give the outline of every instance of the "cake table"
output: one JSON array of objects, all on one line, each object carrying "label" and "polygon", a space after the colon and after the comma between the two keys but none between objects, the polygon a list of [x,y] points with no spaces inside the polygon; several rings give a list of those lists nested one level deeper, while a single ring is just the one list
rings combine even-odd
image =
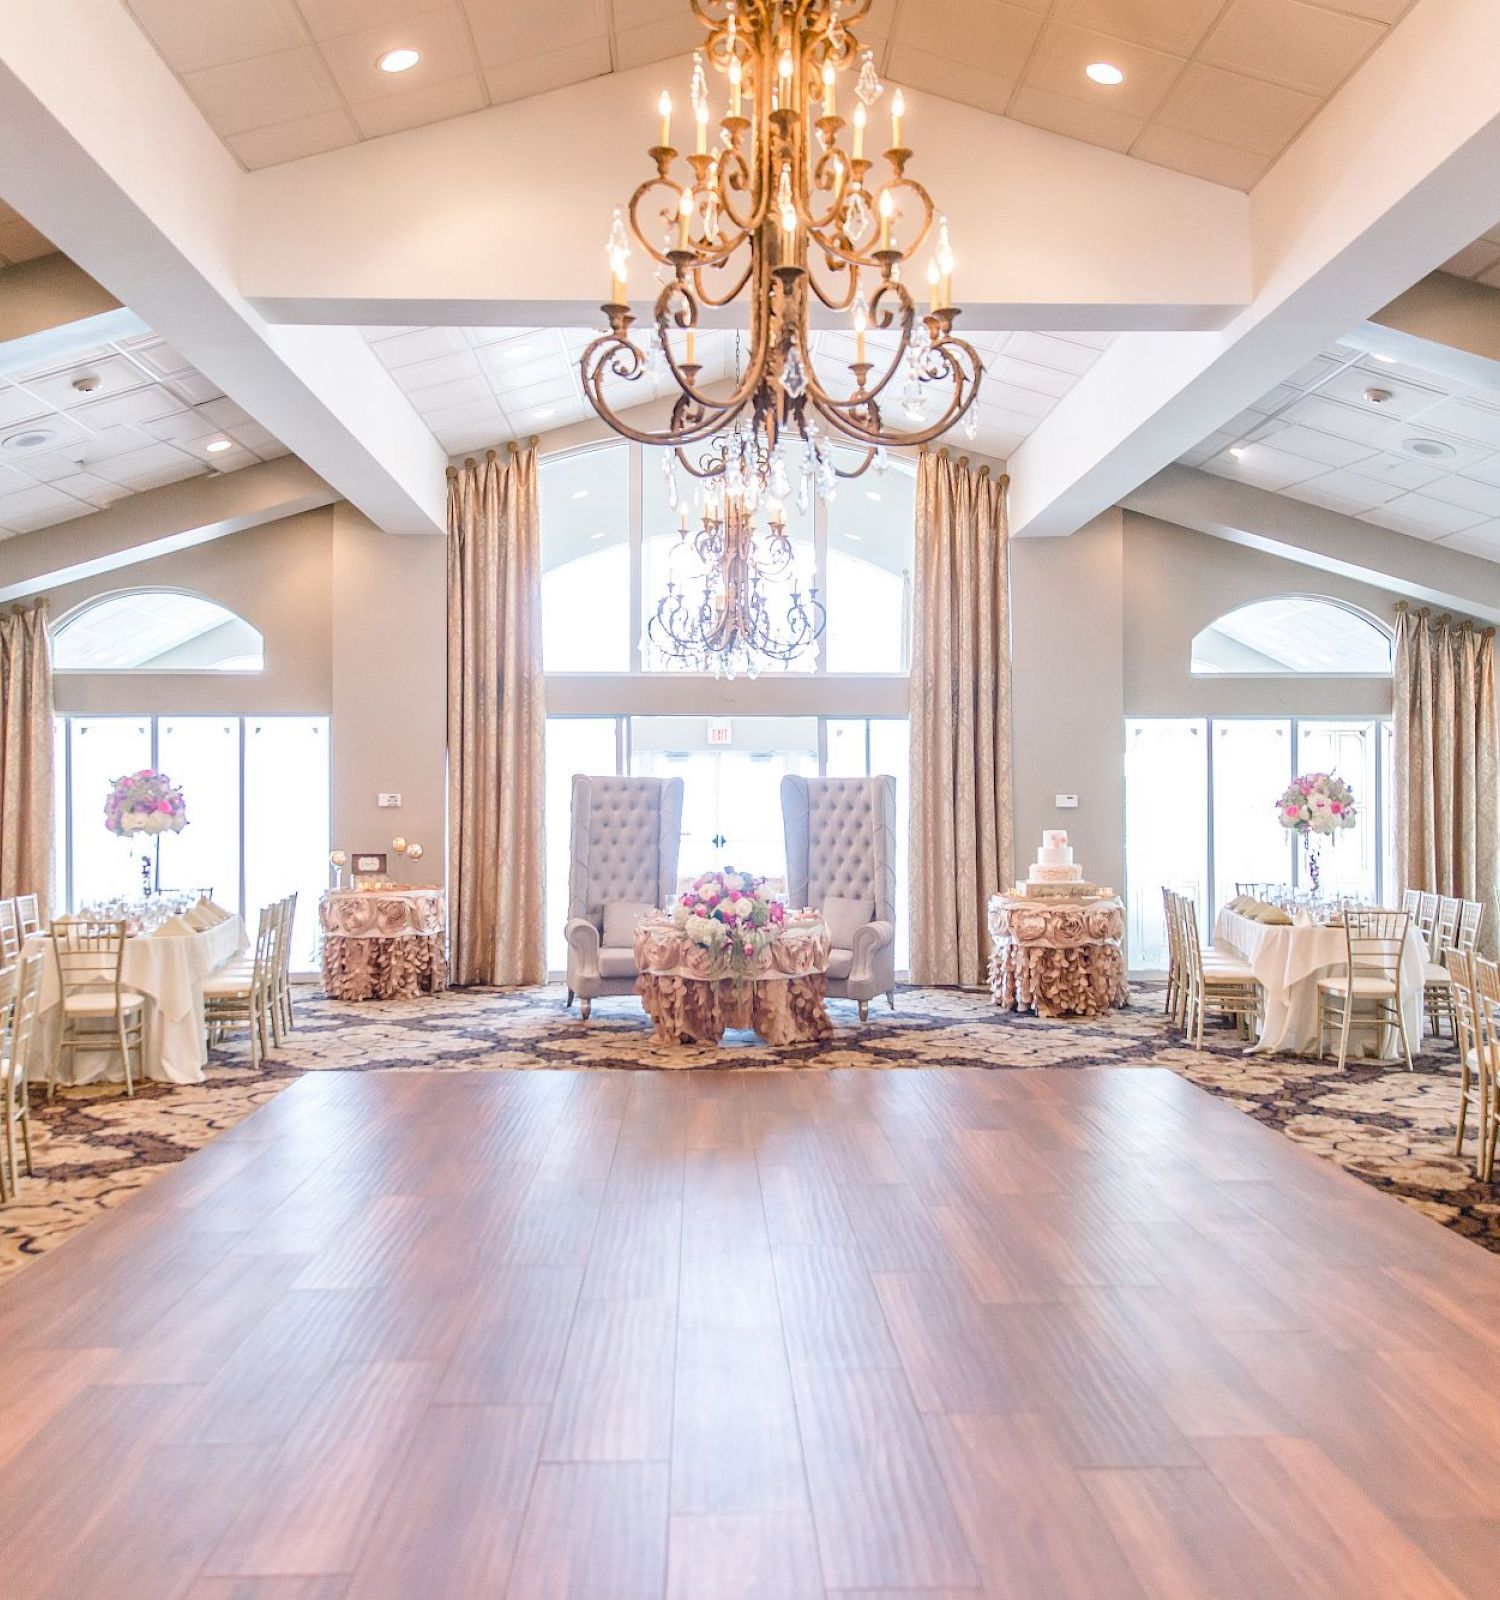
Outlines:
[{"label": "cake table", "polygon": [[638,924],[633,946],[638,974],[636,988],[655,1027],[655,1039],[659,1044],[718,1043],[726,1029],[751,1029],[772,1045],[817,1041],[834,1031],[825,1007],[826,975],[831,945],[829,931],[820,918],[788,925],[748,962],[746,970],[738,972],[725,955],[711,951],[689,939],[668,917],[657,915]]},{"label": "cake table", "polygon": [[995,895],[988,902],[988,923],[993,942],[990,970],[992,992],[996,1005],[1031,1010],[1041,1017],[1095,1016],[1129,1003],[1122,946],[1125,918],[1123,902],[1116,896],[1044,899],[1025,896]]},{"label": "cake table", "polygon": [[326,891],[319,903],[324,994],[337,1000],[408,999],[425,992],[436,993],[446,989],[446,898],[441,888],[384,888],[364,890],[346,889]]}]

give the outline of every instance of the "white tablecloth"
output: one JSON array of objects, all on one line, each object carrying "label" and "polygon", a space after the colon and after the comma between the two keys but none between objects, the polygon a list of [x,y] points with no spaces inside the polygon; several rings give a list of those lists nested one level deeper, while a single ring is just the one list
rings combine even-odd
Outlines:
[{"label": "white tablecloth", "polygon": [[[202,1083],[207,1059],[202,982],[211,972],[247,949],[245,923],[236,915],[219,924],[192,936],[158,937],[149,935],[127,939],[123,963],[123,985],[147,996],[145,1027],[145,1076],[150,1079],[179,1083]],[[45,954],[36,1060],[44,1066],[31,1075],[39,1079],[53,1059],[60,1023],[58,974],[50,935],[37,933],[26,941],[25,952],[40,948]],[[123,1065],[117,1046],[109,1050],[70,1051],[58,1065],[64,1082],[87,1083],[106,1078],[123,1081]]]},{"label": "white tablecloth", "polygon": [[[1247,960],[1264,993],[1264,1012],[1256,1051],[1316,1055],[1319,1047],[1319,1005],[1317,985],[1320,978],[1342,974],[1346,964],[1347,950],[1343,927],[1291,926],[1261,923],[1226,908],[1220,911],[1214,930],[1214,945]],[[1415,1055],[1422,1036],[1422,995],[1427,954],[1425,943],[1413,924],[1409,925],[1401,963],[1402,1009],[1410,1046]],[[1400,1052],[1394,1029],[1378,1048],[1383,1055],[1394,1056]],[[1365,1028],[1361,1042],[1368,1047],[1372,1030]],[[1330,1032],[1330,1049],[1337,1042]]]}]

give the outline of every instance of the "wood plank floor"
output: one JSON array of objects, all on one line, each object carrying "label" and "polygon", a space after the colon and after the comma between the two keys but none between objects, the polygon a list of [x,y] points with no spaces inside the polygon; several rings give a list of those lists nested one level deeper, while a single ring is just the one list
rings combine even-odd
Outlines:
[{"label": "wood plank floor", "polygon": [[313,1074],[0,1290],[0,1591],[10,1600],[913,1600],[1500,1596],[1500,1262],[1163,1070],[998,1072]]}]

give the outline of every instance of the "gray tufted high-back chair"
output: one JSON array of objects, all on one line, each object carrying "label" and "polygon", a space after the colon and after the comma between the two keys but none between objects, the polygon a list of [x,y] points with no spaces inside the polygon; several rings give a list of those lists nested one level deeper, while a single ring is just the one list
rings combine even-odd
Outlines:
[{"label": "gray tufted high-back chair", "polygon": [[858,1001],[862,1020],[867,1017],[870,1000],[883,993],[894,1009],[895,862],[896,779],[890,775],[861,778],[816,778],[785,776],[781,786],[789,902],[794,906],[809,906],[822,911],[833,939],[827,986],[829,995]]},{"label": "gray tufted high-back chair", "polygon": [[577,776],[573,776],[568,921],[568,1005],[577,994],[587,1019],[594,996],[633,993],[637,973],[629,931],[648,910],[665,908],[676,893],[683,793],[682,779],[626,776]]}]

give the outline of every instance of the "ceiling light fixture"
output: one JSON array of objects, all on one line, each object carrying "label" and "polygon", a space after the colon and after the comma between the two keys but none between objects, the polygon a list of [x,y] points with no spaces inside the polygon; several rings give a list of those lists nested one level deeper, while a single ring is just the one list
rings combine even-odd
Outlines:
[{"label": "ceiling light fixture", "polygon": [[1112,63],[1104,62],[1094,62],[1086,66],[1085,75],[1094,82],[1103,86],[1117,86],[1124,81],[1124,72]]},{"label": "ceiling light fixture", "polygon": [[555,407],[543,407],[534,410],[532,414],[535,419],[540,420],[545,420],[551,418],[555,412]]},{"label": "ceiling light fixture", "polygon": [[414,67],[421,59],[421,52],[411,47],[399,47],[387,51],[378,58],[377,64],[381,71],[391,74],[403,73]]},{"label": "ceiling light fixture", "polygon": [[41,448],[56,441],[57,435],[55,430],[43,428],[27,428],[0,439],[0,448],[15,451],[27,451]]},{"label": "ceiling light fixture", "polygon": [[205,447],[207,453],[217,454],[232,450],[234,441],[224,438],[216,438],[208,442]]},{"label": "ceiling light fixture", "polygon": [[1230,447],[1228,453],[1233,457],[1237,459],[1243,457],[1248,447],[1245,445],[1236,445]]},{"label": "ceiling light fixture", "polygon": [[1428,460],[1439,460],[1452,458],[1458,454],[1454,446],[1443,441],[1418,437],[1401,440],[1400,448],[1405,452]]},{"label": "ceiling light fixture", "polygon": [[1371,352],[1374,360],[1383,364],[1395,364],[1397,357],[1379,352]]}]

